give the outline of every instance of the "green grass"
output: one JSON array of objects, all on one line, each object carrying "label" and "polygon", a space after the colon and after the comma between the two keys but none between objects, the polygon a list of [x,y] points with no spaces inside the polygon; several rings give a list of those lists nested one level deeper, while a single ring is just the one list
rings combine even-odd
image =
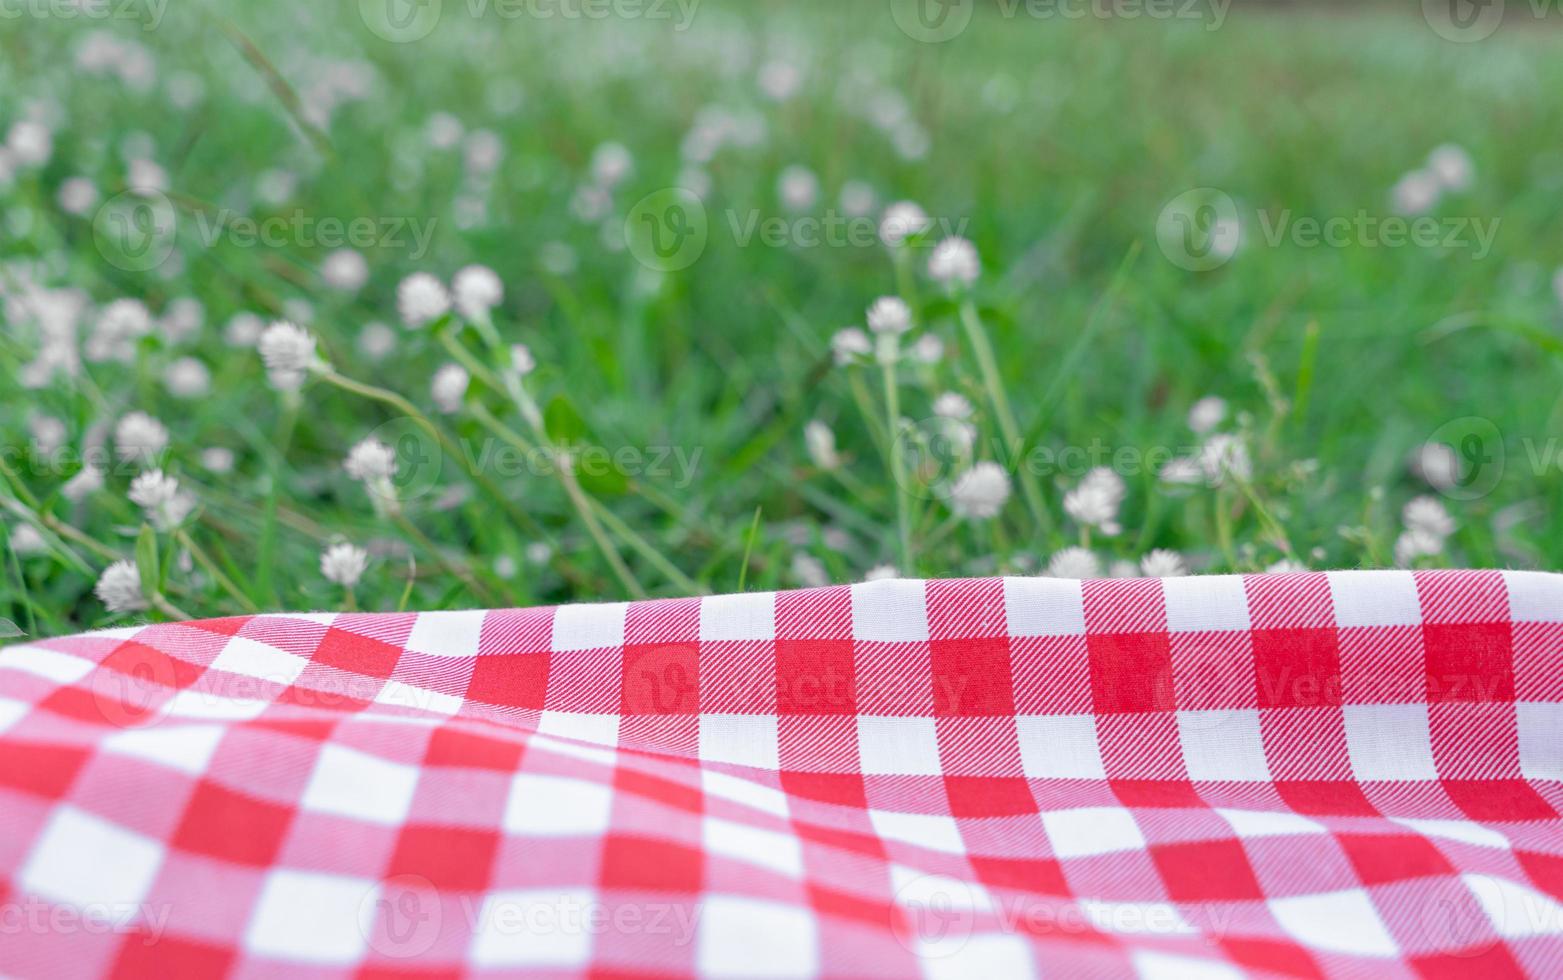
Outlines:
[{"label": "green grass", "polygon": [[[18,317],[0,334],[0,437],[13,478],[0,487],[11,532],[34,509],[83,534],[3,562],[0,616],[48,634],[111,622],[91,588],[112,553],[131,557],[141,525],[122,467],[102,492],[74,505],[58,494],[74,467],[30,452],[29,418],[63,419],[74,450],[102,443],[105,425],[134,408],[162,418],[174,437],[165,463],[200,499],[186,532],[213,567],[184,562],[185,542],[157,536],[167,599],[193,616],[344,604],[317,568],[321,547],[340,537],[375,555],[354,599],[371,610],[622,598],[635,593],[604,555],[612,550],[647,595],[795,586],[794,554],[815,554],[838,582],[890,561],[919,576],[1027,572],[1081,536],[1059,505],[1083,471],[1036,470],[1046,521],[1038,522],[1019,487],[996,521],[956,522],[938,497],[910,500],[911,568],[901,561],[878,368],[831,366],[829,338],[879,295],[902,291],[947,350],[940,365],[902,365],[897,392],[904,417],[926,420],[936,394],[959,390],[978,406],[979,457],[995,458],[1002,439],[955,304],[921,273],[931,243],[909,250],[910,275],[878,244],[741,244],[732,228],[779,215],[777,175],[798,163],[820,176],[822,216],[846,180],[867,181],[882,203],[911,198],[976,242],[985,267],[974,296],[1028,451],[1103,446],[1128,483],[1120,536],[1090,541],[1104,561],[1171,547],[1202,571],[1262,569],[1283,556],[1277,528],[1309,567],[1389,565],[1404,502],[1428,488],[1406,470],[1407,455],[1454,420],[1479,416],[1497,435],[1475,448],[1506,463],[1491,492],[1446,500],[1459,528],[1436,563],[1554,568],[1563,563],[1559,463],[1545,454],[1561,425],[1559,307],[1549,280],[1561,264],[1563,62],[1551,24],[1510,24],[1481,44],[1446,42],[1405,4],[1353,15],[1232,11],[1223,24],[1005,19],[986,6],[957,40],[922,45],[899,33],[883,4],[701,2],[686,31],[662,20],[475,19],[449,0],[439,28],[417,43],[393,44],[367,31],[355,4],[170,5],[155,30],[116,20],[99,26],[155,56],[158,84],[144,93],[76,71],[72,55],[93,25],[33,17],[0,34],[0,125],[44,99],[56,121],[52,159],[0,186],[5,268],[104,302],[134,296],[159,313],[180,296],[205,305],[205,330],[179,345],[143,339],[132,365],[88,364],[81,378],[30,390],[13,383],[38,349],[34,326]],[[434,415],[428,381],[450,354],[433,331],[401,331],[393,356],[371,364],[354,344],[366,321],[396,322],[395,285],[413,270],[448,277],[472,261],[495,268],[507,289],[494,321],[503,343],[526,342],[540,366],[526,381],[556,440],[667,456],[665,472],[583,474],[584,506],[550,473],[517,472],[495,453],[538,441],[503,390],[475,379],[462,413]],[[267,384],[256,352],[224,344],[222,326],[241,310],[276,318],[298,300],[311,305],[307,326],[341,374],[404,394],[473,457],[487,489],[447,457],[397,521],[379,517],[340,463],[354,442],[405,413],[314,380],[293,412]],[[610,232],[639,199],[678,182],[685,133],[709,104],[758,114],[765,141],[721,150],[707,166],[709,242],[692,267],[659,275],[570,207],[597,145],[616,140],[634,153],[635,173],[614,191]],[[1498,222],[1491,246],[1374,247],[1358,234],[1341,247],[1266,242],[1258,217],[1390,217],[1390,188],[1439,144],[1462,144],[1477,164],[1474,185],[1441,198],[1434,217]],[[116,267],[97,246],[91,217],[69,217],[53,203],[64,179],[84,174],[110,199],[125,187],[125,140],[150,141],[179,214],[175,258],[148,272]],[[326,250],[292,224],[270,245],[201,235],[222,208],[251,217],[433,222],[426,255],[405,243],[364,248],[372,276],[355,298],[325,288],[317,270]],[[1184,417],[1198,397],[1221,395],[1256,459],[1252,484],[1175,494],[1127,460],[1196,445]],[[1219,269],[1188,272],[1158,248],[1157,219],[1167,201],[1198,186],[1229,194],[1245,223],[1245,244]],[[442,110],[502,138],[505,157],[483,189],[464,177],[460,151],[430,149],[425,124]],[[907,159],[843,94],[863,86],[897,92],[931,141],[922,159]],[[371,97],[342,104],[319,130],[295,116],[334,58],[373,67]],[[159,379],[167,362],[191,354],[211,368],[213,392],[192,402],[171,398]],[[801,90],[775,105],[754,84],[760,63],[791,54],[806,66]],[[818,471],[804,450],[808,420],[830,423],[845,463],[840,477]],[[200,78],[205,96],[191,109],[169,107],[166,82],[181,72]],[[257,178],[271,169],[295,174],[296,186],[275,204],[257,200]],[[237,453],[233,474],[203,471],[199,452],[218,445]],[[470,327],[456,337],[487,371],[501,364]],[[554,242],[574,250],[573,271],[549,270]],[[522,441],[494,436],[481,411]]]}]

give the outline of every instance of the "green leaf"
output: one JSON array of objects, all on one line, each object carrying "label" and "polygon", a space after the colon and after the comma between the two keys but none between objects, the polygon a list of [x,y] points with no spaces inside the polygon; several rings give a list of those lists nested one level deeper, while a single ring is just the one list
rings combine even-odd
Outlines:
[{"label": "green leaf", "polygon": [[144,595],[149,597],[159,592],[160,576],[160,566],[156,533],[149,524],[144,523],[139,532],[135,549],[136,562]]},{"label": "green leaf", "polygon": [[561,446],[574,446],[589,440],[589,431],[585,420],[567,397],[561,394],[554,397],[545,408],[544,413],[545,430],[554,443]]}]

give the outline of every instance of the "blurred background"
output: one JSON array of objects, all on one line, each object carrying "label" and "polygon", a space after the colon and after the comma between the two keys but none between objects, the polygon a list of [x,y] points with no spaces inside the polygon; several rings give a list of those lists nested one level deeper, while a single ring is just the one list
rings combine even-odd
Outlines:
[{"label": "blurred background", "polygon": [[[117,608],[92,590],[113,560],[138,560],[142,585],[191,616],[270,608],[396,608],[533,603],[823,584],[877,574],[960,575],[1097,569],[1101,574],[1440,564],[1558,568],[1563,561],[1559,463],[1563,48],[1550,2],[1227,3],[1223,0],[763,3],[722,0],[363,0],[332,4],[13,0],[0,9],[1,414],[8,544],[0,610],[21,632],[57,632],[165,610]],[[465,312],[406,327],[406,277],[424,271],[445,283],[472,263],[494,270],[504,289],[487,325]],[[319,378],[281,391],[254,348],[266,323],[298,323],[340,376],[399,394],[403,406]],[[914,317],[893,369],[842,331],[886,293],[904,298]],[[399,452],[390,502],[343,467],[350,450],[371,437]],[[982,268],[971,284],[927,269],[940,239],[972,242]],[[154,466],[180,482],[173,516],[136,500],[131,484]],[[546,418],[534,429],[505,383],[510,344],[527,346],[526,395]],[[907,242],[885,243],[885,208],[908,200],[928,217]],[[1004,493],[960,490],[961,475],[985,460],[1006,470]],[[319,566],[331,543],[365,549],[356,575]],[[1097,467],[1114,473],[1102,500],[1068,499]],[[576,487],[552,464],[571,446]]]}]

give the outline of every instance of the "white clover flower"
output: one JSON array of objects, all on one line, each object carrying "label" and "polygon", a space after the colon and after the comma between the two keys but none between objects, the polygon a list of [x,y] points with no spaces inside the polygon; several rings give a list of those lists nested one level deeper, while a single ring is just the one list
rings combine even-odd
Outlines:
[{"label": "white clover flower", "polygon": [[233,470],[236,462],[236,458],[234,452],[226,447],[209,447],[201,451],[199,459],[203,468],[215,474],[227,474]]},{"label": "white clover flower", "polygon": [[320,569],[323,576],[329,581],[350,589],[355,587],[366,569],[369,556],[365,550],[349,543],[339,543],[329,546],[322,554],[320,560]]},{"label": "white clover flower", "polygon": [[1187,421],[1189,428],[1196,434],[1204,435],[1211,432],[1224,421],[1227,413],[1227,403],[1219,396],[1207,396],[1196,401],[1190,409]]},{"label": "white clover flower", "polygon": [[80,217],[89,213],[98,202],[100,194],[98,188],[89,178],[78,176],[63,181],[56,196],[57,204],[65,213]]},{"label": "white clover flower", "polygon": [[62,495],[68,500],[75,503],[100,490],[105,485],[103,470],[89,463],[71,477],[61,488]]},{"label": "white clover flower", "polygon": [[1414,498],[1407,503],[1402,512],[1402,518],[1407,529],[1445,538],[1452,534],[1456,528],[1455,522],[1442,503],[1432,496],[1423,495]]},{"label": "white clover flower", "polygon": [[510,347],[511,366],[515,373],[524,377],[536,370],[536,361],[526,344],[515,344]]},{"label": "white clover flower", "polygon": [[879,237],[886,246],[893,248],[901,247],[909,237],[923,233],[932,226],[932,221],[920,206],[911,201],[901,201],[892,204],[883,212],[879,228]]},{"label": "white clover flower", "polygon": [[1099,577],[1101,570],[1099,561],[1096,555],[1083,547],[1073,546],[1058,551],[1050,558],[1046,571],[1048,577],[1072,579],[1087,579]]},{"label": "white clover flower", "polygon": [[860,218],[868,216],[874,209],[876,202],[876,195],[872,185],[860,180],[850,180],[843,184],[839,193],[838,204],[844,215],[851,218]]},{"label": "white clover flower", "polygon": [[819,420],[812,420],[804,426],[804,437],[808,454],[815,466],[822,470],[831,471],[839,467],[842,462],[837,452],[835,435],[828,425]]},{"label": "white clover flower", "polygon": [[777,194],[785,208],[795,211],[802,211],[813,207],[819,197],[819,180],[812,170],[800,165],[792,165],[785,168],[778,177]]},{"label": "white clover flower", "polygon": [[1392,204],[1396,211],[1405,215],[1417,215],[1427,212],[1437,204],[1442,188],[1439,178],[1434,174],[1424,169],[1405,174],[1394,186],[1391,191]]},{"label": "white clover flower", "polygon": [[1285,574],[1302,573],[1308,571],[1307,567],[1301,563],[1290,559],[1280,559],[1268,566],[1265,571],[1272,574]]},{"label": "white clover flower", "polygon": [[909,348],[912,358],[921,363],[930,365],[939,363],[943,359],[945,351],[944,343],[937,335],[930,333],[924,333]]},{"label": "white clover flower", "polygon": [[452,288],[456,308],[464,318],[474,321],[487,320],[491,309],[499,304],[503,298],[503,285],[497,274],[486,266],[474,264],[460,269],[453,278]]},{"label": "white clover flower", "polygon": [[790,98],[798,91],[803,79],[803,71],[801,66],[794,62],[783,58],[775,58],[764,63],[757,74],[757,83],[761,91],[772,101],[781,102]]},{"label": "white clover flower", "polygon": [[504,151],[503,141],[497,133],[488,129],[477,129],[468,134],[463,148],[464,156],[464,164],[469,174],[484,175],[492,173],[498,166],[503,157]]},{"label": "white clover flower", "polygon": [[945,392],[937,397],[933,404],[933,411],[936,416],[943,418],[964,420],[970,418],[975,410],[969,400],[962,395],[954,392]]},{"label": "white clover flower", "polygon": [[1413,472],[1436,490],[1446,490],[1455,486],[1459,479],[1461,470],[1459,460],[1454,450],[1448,444],[1431,442],[1423,445],[1415,452],[1410,465]]},{"label": "white clover flower", "polygon": [[33,440],[35,451],[42,455],[49,455],[63,448],[68,438],[68,429],[64,422],[54,416],[44,415],[35,415],[28,420],[28,430]]},{"label": "white clover flower", "polygon": [[108,566],[100,577],[95,587],[95,594],[110,612],[132,612],[146,610],[150,605],[142,591],[140,575],[135,564],[128,560],[119,560]]},{"label": "white clover flower", "polygon": [[523,553],[527,560],[533,564],[541,566],[549,563],[553,557],[553,549],[547,542],[531,542],[525,548]]},{"label": "white clover flower", "polygon": [[405,325],[410,329],[420,328],[448,313],[451,308],[451,298],[443,283],[431,274],[424,272],[416,272],[404,278],[398,286],[397,295],[398,311]]},{"label": "white clover flower", "polygon": [[193,357],[182,357],[166,366],[163,376],[164,385],[173,397],[183,399],[194,399],[202,397],[209,393],[211,386],[211,373],[204,363]]},{"label": "white clover flower", "polygon": [[1239,437],[1227,434],[1218,434],[1209,438],[1200,452],[1199,463],[1205,478],[1211,486],[1218,486],[1224,483],[1229,476],[1244,481],[1250,478],[1252,469],[1249,454],[1246,446]]},{"label": "white clover flower", "polygon": [[872,353],[873,347],[869,338],[861,329],[854,327],[846,327],[836,332],[830,340],[835,362],[839,367],[848,364],[861,357],[866,357]]},{"label": "white clover flower", "polygon": [[1124,481],[1117,473],[1105,467],[1095,467],[1087,473],[1076,488],[1065,495],[1063,505],[1065,512],[1080,525],[1095,527],[1109,535],[1117,535],[1122,529],[1117,520],[1119,510],[1126,493]]},{"label": "white clover flower", "polygon": [[908,331],[912,324],[912,314],[907,302],[896,296],[881,296],[867,310],[867,324],[870,331],[876,334],[886,334],[899,335]]},{"label": "white clover flower", "polygon": [[375,321],[365,324],[357,337],[357,348],[367,358],[372,361],[382,360],[393,352],[397,345],[397,337],[394,331],[383,323]]},{"label": "white clover flower", "polygon": [[14,554],[18,556],[28,556],[45,553],[48,548],[46,541],[37,529],[32,524],[20,523],[11,528],[8,535],[9,545]]},{"label": "white clover flower", "polygon": [[609,189],[616,186],[633,173],[635,160],[629,150],[618,142],[609,142],[600,145],[594,150],[590,165],[591,173],[597,184]]},{"label": "white clover flower", "polygon": [[1166,549],[1155,549],[1144,556],[1141,561],[1141,567],[1146,576],[1162,578],[1186,576],[1189,570],[1183,557],[1174,551]]},{"label": "white clover flower", "polygon": [[1107,577],[1114,579],[1126,579],[1143,577],[1139,565],[1132,561],[1124,559],[1112,561],[1107,572]]},{"label": "white clover flower", "polygon": [[159,531],[171,531],[183,523],[194,506],[194,499],[188,494],[181,492],[177,479],[167,475],[162,470],[154,469],[141,474],[132,481],[128,493],[129,499],[143,510],[147,520]]},{"label": "white clover flower", "polygon": [[900,577],[900,572],[895,566],[888,564],[881,564],[871,568],[864,574],[864,581],[869,582],[894,579]]},{"label": "white clover flower", "polygon": [[396,452],[388,445],[371,437],[356,444],[349,452],[344,462],[344,469],[352,479],[362,482],[387,481],[396,473]]},{"label": "white clover flower", "polygon": [[976,248],[969,240],[958,236],[951,236],[940,241],[933,250],[928,261],[928,275],[935,281],[947,287],[962,288],[971,286],[980,275],[981,265]]},{"label": "white clover flower", "polygon": [[177,297],[169,303],[157,325],[164,340],[170,345],[183,343],[199,335],[205,323],[205,308],[200,301],[192,297]]},{"label": "white clover flower", "polygon": [[950,490],[952,511],[958,516],[969,519],[988,519],[997,515],[1011,494],[1011,481],[1007,472],[999,464],[985,460],[976,464],[956,478]]},{"label": "white clover flower", "polygon": [[831,585],[830,575],[823,562],[815,556],[802,552],[793,555],[790,568],[793,577],[804,588],[821,588]]},{"label": "white clover flower", "polygon": [[1555,271],[1551,280],[1551,285],[1553,294],[1558,303],[1563,304],[1563,268],[1560,268]]},{"label": "white clover flower", "polygon": [[1438,146],[1430,153],[1427,163],[1427,169],[1437,180],[1442,189],[1452,191],[1468,190],[1474,181],[1475,173],[1475,166],[1468,152],[1457,144],[1447,143]]},{"label": "white clover flower", "polygon": [[431,396],[439,411],[446,414],[451,414],[461,409],[470,381],[470,376],[466,369],[458,364],[448,363],[439,368],[434,375],[431,384]]},{"label": "white clover flower", "polygon": [[169,432],[159,420],[142,411],[132,411],[119,419],[115,427],[114,441],[120,458],[127,461],[149,462],[166,449],[169,441]]},{"label": "white clover flower", "polygon": [[160,193],[169,190],[169,179],[167,173],[161,166],[151,159],[140,158],[128,161],[126,183],[129,189],[145,194]]},{"label": "white clover flower", "polygon": [[1443,553],[1446,540],[1441,536],[1420,529],[1408,528],[1398,538],[1394,547],[1394,555],[1396,564],[1402,567],[1409,567],[1415,564],[1419,558],[1437,556]]},{"label": "white clover flower", "polygon": [[357,293],[367,282],[369,275],[368,262],[362,254],[352,248],[340,248],[329,253],[322,262],[320,269],[322,280],[331,288],[348,293]]},{"label": "white clover flower", "polygon": [[502,579],[513,579],[519,572],[519,564],[513,556],[507,554],[497,555],[491,566],[495,574]]},{"label": "white clover flower", "polygon": [[44,124],[35,120],[21,120],[12,125],[7,135],[5,145],[11,157],[22,167],[31,168],[42,166],[50,159],[53,149],[53,138],[50,129]]},{"label": "white clover flower", "polygon": [[136,341],[152,332],[153,319],[145,304],[138,300],[125,298],[113,301],[101,309],[92,333],[84,346],[84,353],[88,360],[95,362],[114,361],[127,362],[134,359]]},{"label": "white clover flower", "polygon": [[426,124],[426,137],[431,148],[438,150],[448,150],[457,145],[463,138],[465,127],[459,118],[448,112],[440,111],[431,115]]},{"label": "white clover flower", "polygon": [[242,311],[233,315],[226,324],[224,331],[224,341],[232,347],[251,347],[256,344],[265,328],[265,321],[258,314]]},{"label": "white clover flower", "polygon": [[316,363],[316,341],[309,332],[289,321],[277,321],[266,328],[259,338],[256,348],[265,364],[271,386],[280,391],[295,390],[301,386],[307,373]]}]

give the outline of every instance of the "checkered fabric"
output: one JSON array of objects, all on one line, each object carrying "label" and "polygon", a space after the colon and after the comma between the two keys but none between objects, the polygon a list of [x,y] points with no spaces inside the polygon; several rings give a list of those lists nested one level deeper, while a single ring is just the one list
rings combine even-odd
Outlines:
[{"label": "checkered fabric", "polygon": [[1560,975],[1563,961],[1563,576],[1505,572],[1346,572],[1077,582],[1057,579],[897,580],[805,591],[487,612],[273,615],[126,628],[0,650],[0,974],[19,977],[97,976],[613,974],[1148,977]]}]

